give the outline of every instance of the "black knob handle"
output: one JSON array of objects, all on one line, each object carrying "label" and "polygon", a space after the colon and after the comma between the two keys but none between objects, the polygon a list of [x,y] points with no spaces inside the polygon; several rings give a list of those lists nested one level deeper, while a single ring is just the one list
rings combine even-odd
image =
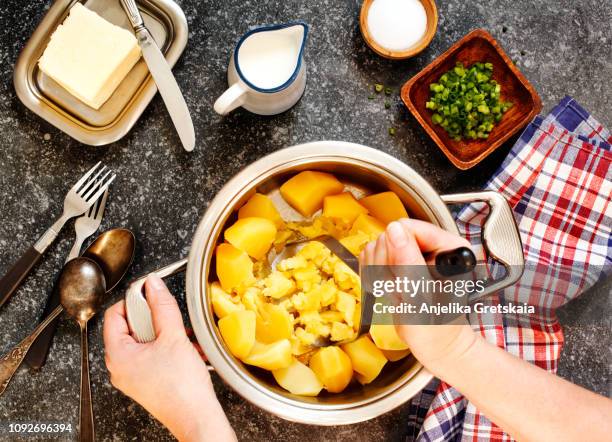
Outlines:
[{"label": "black knob handle", "polygon": [[440,275],[448,277],[472,272],[476,265],[476,258],[472,250],[466,247],[462,247],[447,251],[441,252],[435,256],[435,262],[436,270]]}]

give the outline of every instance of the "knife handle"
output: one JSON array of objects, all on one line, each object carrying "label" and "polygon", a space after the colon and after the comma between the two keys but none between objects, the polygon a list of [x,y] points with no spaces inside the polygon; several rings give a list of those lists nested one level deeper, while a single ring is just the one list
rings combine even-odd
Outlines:
[{"label": "knife handle", "polygon": [[[59,317],[57,317],[41,332],[31,345],[25,358],[25,362],[32,368],[39,369],[45,364],[54,335],[59,321]],[[53,312],[56,307],[60,305],[60,297],[58,283],[60,278],[56,278],[51,294],[48,298],[43,312],[41,316],[41,322]]]},{"label": "knife handle", "polygon": [[33,245],[20,257],[0,280],[0,307],[6,302],[25,278],[32,268],[40,259],[42,255]]},{"label": "knife handle", "polygon": [[135,31],[138,29],[136,28],[144,27],[144,22],[139,10],[136,4],[135,0],[120,0],[121,3],[127,15],[129,20]]}]

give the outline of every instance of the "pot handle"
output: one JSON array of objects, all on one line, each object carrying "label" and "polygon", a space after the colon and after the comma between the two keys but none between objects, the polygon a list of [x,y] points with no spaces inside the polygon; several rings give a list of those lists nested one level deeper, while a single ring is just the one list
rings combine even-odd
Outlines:
[{"label": "pot handle", "polygon": [[504,266],[506,273],[503,278],[491,281],[485,288],[481,296],[489,294],[513,284],[519,280],[524,270],[524,259],[523,248],[518,228],[511,209],[507,201],[500,193],[492,191],[481,191],[444,195],[440,197],[447,204],[464,204],[476,202],[485,202],[489,207],[490,211],[484,223],[482,231],[483,246],[489,255]]},{"label": "pot handle", "polygon": [[[143,343],[151,342],[156,338],[150,309],[144,296],[143,289],[148,274],[131,282],[127,289],[125,297],[127,318],[129,327],[134,337],[138,342]],[[186,269],[187,259],[183,259],[159,269],[153,272],[161,278],[165,278],[184,271]]]},{"label": "pot handle", "polygon": [[[150,309],[143,293],[144,283],[149,273],[131,282],[127,289],[125,297],[128,325],[134,338],[141,343],[145,343],[153,341],[156,337]],[[152,272],[162,278],[166,278],[181,272],[185,271],[188,261],[186,258]],[[213,367],[207,363],[206,365],[209,371],[214,371]]]}]

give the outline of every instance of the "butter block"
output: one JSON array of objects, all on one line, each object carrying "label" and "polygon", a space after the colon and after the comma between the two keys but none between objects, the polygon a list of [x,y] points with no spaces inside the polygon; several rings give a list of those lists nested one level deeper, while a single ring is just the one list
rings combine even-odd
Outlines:
[{"label": "butter block", "polygon": [[136,38],[128,31],[109,22],[80,3],[76,3],[71,9],[69,15],[53,34],[39,62],[40,69],[74,96],[87,105],[98,110],[107,100],[141,56],[141,51]]}]

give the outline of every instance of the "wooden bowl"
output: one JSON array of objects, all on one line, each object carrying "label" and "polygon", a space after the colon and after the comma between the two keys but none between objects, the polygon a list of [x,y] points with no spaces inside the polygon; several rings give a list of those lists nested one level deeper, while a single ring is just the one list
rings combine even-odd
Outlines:
[{"label": "wooden bowl", "polygon": [[[541,100],[533,87],[513,63],[493,37],[486,30],[478,29],[469,33],[403,85],[401,92],[401,98],[410,111],[433,140],[457,168],[464,170],[473,167],[491,153],[535,117],[542,108]],[[501,86],[501,100],[513,102],[512,106],[495,126],[487,139],[454,141],[442,127],[431,122],[433,113],[424,106],[429,97],[429,85],[454,66],[457,62],[461,62],[467,67],[478,61],[493,63],[493,77]]]},{"label": "wooden bowl", "polygon": [[363,37],[367,45],[380,56],[390,59],[398,60],[412,57],[423,51],[429,44],[436,33],[438,21],[438,14],[436,4],[434,0],[420,0],[424,7],[427,18],[427,22],[426,31],[422,38],[412,46],[402,51],[392,51],[379,45],[373,39],[368,29],[367,20],[369,10],[374,0],[364,0],[361,8],[360,17],[360,29]]}]

